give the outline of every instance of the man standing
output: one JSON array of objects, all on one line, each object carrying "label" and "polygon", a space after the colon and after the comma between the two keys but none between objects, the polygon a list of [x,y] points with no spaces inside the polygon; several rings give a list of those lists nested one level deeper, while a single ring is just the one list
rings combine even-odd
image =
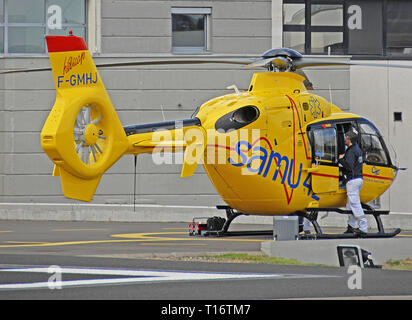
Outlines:
[{"label": "man standing", "polygon": [[[346,179],[347,203],[346,208],[354,214],[350,214],[348,220],[348,227],[345,233],[354,233],[364,237],[367,234],[368,230],[367,222],[360,200],[359,194],[363,184],[362,168],[363,164],[363,159],[362,152],[357,143],[357,135],[353,132],[347,132],[345,135],[345,143],[347,147],[346,151],[344,155],[339,155],[339,162],[346,170]],[[356,228],[356,222],[359,226],[359,229]]]}]

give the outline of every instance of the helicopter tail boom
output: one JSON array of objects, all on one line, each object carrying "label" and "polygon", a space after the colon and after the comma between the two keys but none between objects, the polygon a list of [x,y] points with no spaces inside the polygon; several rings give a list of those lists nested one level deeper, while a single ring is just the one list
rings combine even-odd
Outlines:
[{"label": "helicopter tail boom", "polygon": [[[139,125],[126,126],[124,128],[129,140],[129,148],[126,153],[137,155],[143,153],[158,154],[184,152],[183,165],[181,173],[181,178],[192,176],[204,153],[206,142],[205,144],[206,135],[198,117],[189,119],[156,123],[151,123]],[[167,163],[167,159],[161,157],[153,158],[156,164]]]}]

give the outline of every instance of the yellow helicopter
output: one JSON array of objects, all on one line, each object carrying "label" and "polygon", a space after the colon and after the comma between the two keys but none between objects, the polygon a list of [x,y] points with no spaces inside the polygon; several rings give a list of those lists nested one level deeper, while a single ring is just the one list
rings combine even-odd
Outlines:
[{"label": "yellow helicopter", "polygon": [[[144,61],[95,65],[83,39],[69,34],[69,36],[45,36],[56,89],[56,101],[41,131],[41,147],[54,164],[53,176],[60,176],[63,194],[69,198],[91,202],[102,175],[124,154],[153,154],[154,159],[162,159],[160,155],[171,152],[185,152],[181,177],[190,177],[200,162],[215,188],[227,205],[217,207],[226,210],[227,220],[218,227],[215,234],[220,235],[227,233],[230,223],[239,215],[282,215],[295,214],[310,220],[315,228],[315,238],[351,237],[356,235],[350,234],[336,235],[324,234],[316,221],[319,211],[334,211],[345,214],[350,213],[340,208],[346,205],[346,193],[343,168],[338,164],[338,155],[345,152],[344,133],[351,130],[357,133],[365,161],[363,168],[364,184],[359,196],[367,214],[373,214],[378,225],[378,233],[368,233],[367,237],[394,237],[401,229],[386,233],[379,216],[389,211],[376,211],[366,204],[382,195],[393,184],[399,168],[395,165],[382,135],[372,122],[356,114],[344,112],[326,99],[307,90],[304,77],[296,72],[305,67],[350,64],[369,65],[364,63],[323,60],[305,57],[292,49],[271,49],[257,59],[231,59],[209,58]],[[190,119],[122,126],[96,67],[173,64],[230,63],[256,67],[265,67],[270,71],[254,73],[247,91],[240,91],[234,86],[234,92],[208,101],[198,108]],[[48,69],[36,69],[28,71],[43,71]]]}]

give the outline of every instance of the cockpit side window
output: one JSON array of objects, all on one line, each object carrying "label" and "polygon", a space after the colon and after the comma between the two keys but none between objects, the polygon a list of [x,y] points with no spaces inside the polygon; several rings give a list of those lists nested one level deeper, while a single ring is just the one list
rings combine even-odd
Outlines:
[{"label": "cockpit side window", "polygon": [[311,141],[313,152],[314,160],[318,162],[324,162],[332,164],[336,163],[337,151],[336,135],[336,131],[334,127],[327,128],[321,128],[317,129],[317,128],[311,130]]},{"label": "cockpit side window", "polygon": [[361,143],[361,149],[363,150],[365,162],[370,164],[383,165],[388,165],[389,163],[385,149],[382,143],[380,134],[373,127],[366,123],[360,123]]}]

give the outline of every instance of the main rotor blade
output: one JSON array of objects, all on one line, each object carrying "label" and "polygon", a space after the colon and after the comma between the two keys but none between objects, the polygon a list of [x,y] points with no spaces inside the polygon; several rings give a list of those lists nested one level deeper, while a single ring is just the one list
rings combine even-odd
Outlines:
[{"label": "main rotor blade", "polygon": [[8,71],[0,72],[0,74],[12,74],[19,73],[34,72],[51,71],[51,68],[36,68],[34,69],[30,69],[12,70]]},{"label": "main rotor blade", "polygon": [[360,66],[382,67],[399,68],[412,69],[412,65],[403,65],[395,64],[387,63],[389,64],[379,63],[375,63],[356,61],[349,61],[333,60],[325,59],[313,58],[303,57],[305,58],[298,59],[294,61],[294,65],[296,69],[300,69],[309,67],[324,66],[351,66],[349,65]]},{"label": "main rotor blade", "polygon": [[[292,59],[292,62],[284,57],[280,56],[279,57],[261,58],[194,58],[188,59],[174,58],[154,60],[135,61],[97,64],[97,68],[123,67],[132,66],[168,65],[195,64],[229,64],[244,65],[250,68],[255,67],[268,67],[269,64],[273,64],[280,69],[286,69],[290,66],[300,69],[309,67],[326,66],[336,66],[355,65],[360,66],[385,67],[411,69],[412,66],[396,64],[373,63],[357,61],[348,61],[324,59],[307,57],[297,58]],[[23,73],[49,71],[52,69],[50,68],[37,68],[33,69],[29,69],[13,70],[0,72],[0,75],[7,74]]]},{"label": "main rotor blade", "polygon": [[155,65],[164,65],[187,64],[202,64],[213,63],[228,64],[247,65],[255,61],[255,58],[200,58],[198,59],[195,58],[191,59],[176,59],[154,60],[140,61],[122,62],[116,63],[98,64],[97,66],[98,68],[115,67],[132,66]]},{"label": "main rotor blade", "polygon": [[[211,64],[215,63],[222,64],[226,64],[247,65],[253,63],[257,58],[194,58],[192,59],[173,59],[151,60],[140,61],[120,62],[114,63],[96,64],[97,68],[124,67],[128,66],[163,65],[190,64]],[[0,74],[4,74],[27,73],[32,72],[51,71],[51,68],[36,68],[34,69],[30,69],[12,70],[8,71],[0,72]]]}]

